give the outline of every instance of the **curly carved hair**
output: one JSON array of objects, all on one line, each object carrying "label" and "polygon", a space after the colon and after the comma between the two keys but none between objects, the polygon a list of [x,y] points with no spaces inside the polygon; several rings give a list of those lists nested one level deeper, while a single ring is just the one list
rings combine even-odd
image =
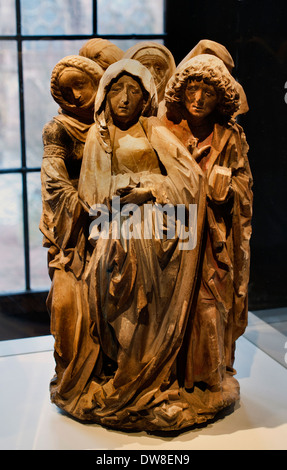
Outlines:
[{"label": "curly carved hair", "polygon": [[59,79],[63,71],[68,67],[72,67],[82,72],[84,72],[98,85],[99,82],[104,72],[102,68],[97,64],[90,59],[77,55],[71,55],[65,57],[58,62],[52,71],[50,88],[52,96],[57,103],[64,109],[70,109],[74,107],[71,103],[67,102],[63,96],[59,86]]},{"label": "curly carved hair", "polygon": [[219,101],[216,110],[219,115],[228,121],[239,108],[240,104],[240,98],[236,88],[235,80],[231,75],[222,61],[213,55],[204,54],[195,57],[186,62],[173,76],[169,81],[166,88],[165,96],[166,104],[169,114],[174,115],[178,115],[183,107],[184,94],[187,85],[190,80],[202,80],[209,85],[213,86],[219,98]]}]

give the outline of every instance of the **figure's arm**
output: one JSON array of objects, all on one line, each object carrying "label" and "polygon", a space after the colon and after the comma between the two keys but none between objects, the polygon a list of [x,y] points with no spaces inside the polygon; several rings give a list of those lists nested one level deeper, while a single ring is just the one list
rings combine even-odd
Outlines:
[{"label": "figure's arm", "polygon": [[208,179],[208,195],[211,200],[216,203],[223,203],[228,201],[231,196],[238,195],[242,201],[247,197],[247,206],[250,206],[250,201],[252,182],[252,177],[247,156],[248,150],[248,145],[246,141],[245,134],[239,126],[236,126],[234,133],[225,147],[222,152],[223,156],[219,156],[220,165],[214,165]]},{"label": "figure's arm", "polygon": [[59,248],[64,249],[69,243],[75,225],[82,209],[78,199],[78,193],[73,181],[71,181],[66,167],[65,160],[68,156],[70,142],[65,134],[53,122],[45,126],[43,133],[44,152],[41,173],[42,191],[43,211],[41,223],[41,229],[48,240]]}]

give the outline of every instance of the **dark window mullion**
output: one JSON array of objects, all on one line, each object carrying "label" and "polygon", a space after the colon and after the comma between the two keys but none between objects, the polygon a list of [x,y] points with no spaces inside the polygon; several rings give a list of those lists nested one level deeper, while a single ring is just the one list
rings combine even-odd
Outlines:
[{"label": "dark window mullion", "polygon": [[92,0],[93,2],[93,35],[97,35],[98,29],[97,12],[97,0]]},{"label": "dark window mullion", "polygon": [[[18,63],[19,108],[20,122],[21,150],[21,168],[0,169],[0,174],[9,173],[20,173],[22,176],[22,196],[23,218],[24,262],[25,260],[25,279],[26,291],[31,291],[30,274],[30,257],[29,234],[29,219],[27,174],[31,172],[40,171],[40,168],[27,168],[26,155],[25,130],[24,90],[24,75],[23,70],[22,47],[24,41],[37,40],[53,40],[66,39],[70,40],[83,39],[87,39],[91,37],[100,37],[112,40],[115,39],[121,40],[125,39],[142,40],[150,40],[161,39],[165,41],[167,34],[165,25],[163,34],[108,34],[98,35],[97,0],[92,0],[93,10],[93,35],[83,35],[35,36],[22,35],[21,22],[21,0],[15,0],[16,12],[16,22],[17,34],[8,37],[0,36],[0,39],[17,41]],[[164,25],[166,14],[166,0],[164,0]]]},{"label": "dark window mullion", "polygon": [[164,0],[163,3],[163,33],[165,37],[164,38],[164,43],[166,43],[167,29],[167,0]]},{"label": "dark window mullion", "polygon": [[30,260],[29,237],[29,226],[28,203],[27,175],[26,170],[26,155],[25,132],[25,123],[24,100],[23,68],[22,53],[21,19],[21,0],[15,0],[16,4],[16,14],[17,36],[18,67],[19,102],[20,122],[21,148],[22,179],[22,196],[23,218],[23,228],[24,250],[25,274],[25,283],[27,292],[31,289],[30,282]]},{"label": "dark window mullion", "polygon": [[[22,41],[36,41],[71,40],[76,40],[83,39],[87,40],[93,37],[97,37],[105,39],[111,39],[109,40],[116,39],[120,40],[131,39],[137,39],[141,40],[150,39],[163,39],[166,35],[165,33],[161,33],[155,34],[157,33],[141,34],[132,33],[122,34],[114,34],[110,33],[102,34],[93,33],[92,35],[46,35],[40,36],[42,35],[37,35],[21,36]],[[7,37],[0,36],[0,40],[3,39],[7,39]],[[11,37],[10,39],[15,39],[15,37]]]}]

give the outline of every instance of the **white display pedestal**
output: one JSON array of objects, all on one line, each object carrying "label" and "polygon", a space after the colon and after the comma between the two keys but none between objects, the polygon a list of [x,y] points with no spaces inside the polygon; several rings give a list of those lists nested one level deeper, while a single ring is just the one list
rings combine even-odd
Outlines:
[{"label": "white display pedestal", "polygon": [[[96,425],[84,425],[64,415],[49,401],[49,383],[54,373],[53,342],[52,336],[20,340],[0,342],[0,381],[1,385],[0,420],[0,449],[55,450],[148,450],[153,451],[182,450],[274,450],[287,449],[287,369],[254,345],[245,337],[241,337],[237,342],[235,366],[241,389],[241,400],[230,415],[202,428],[187,431],[175,437],[161,437],[149,435],[144,432],[138,433],[127,433],[108,430]],[[282,357],[287,352],[282,349]]]}]

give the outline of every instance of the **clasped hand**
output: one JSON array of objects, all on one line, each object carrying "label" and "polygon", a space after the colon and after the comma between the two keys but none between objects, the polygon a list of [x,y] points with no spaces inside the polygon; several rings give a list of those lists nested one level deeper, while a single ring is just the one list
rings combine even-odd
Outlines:
[{"label": "clasped hand", "polygon": [[120,198],[121,204],[128,204],[132,203],[133,204],[140,205],[149,200],[152,199],[152,193],[150,189],[149,188],[145,188],[130,186],[127,187],[123,188],[117,190],[117,195],[121,197]]}]

